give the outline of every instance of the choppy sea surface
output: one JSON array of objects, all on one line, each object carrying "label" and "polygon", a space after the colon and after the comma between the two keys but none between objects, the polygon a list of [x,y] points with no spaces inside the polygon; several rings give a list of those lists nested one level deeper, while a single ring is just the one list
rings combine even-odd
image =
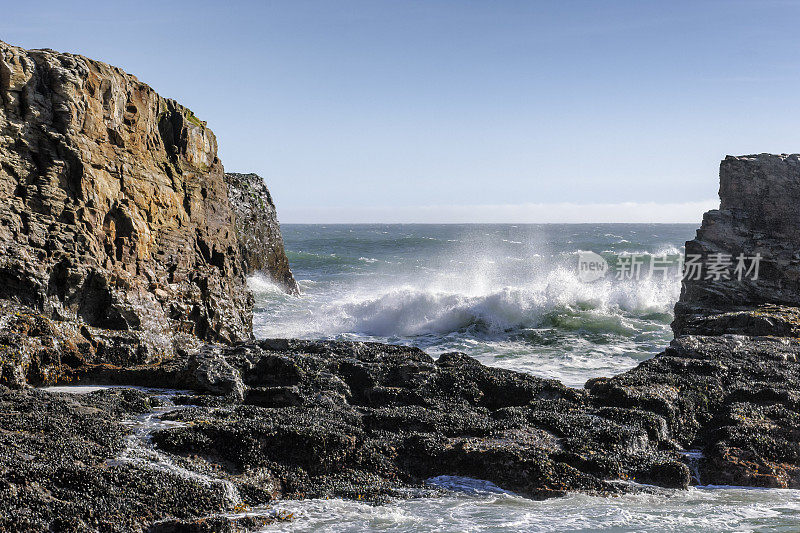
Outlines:
[{"label": "choppy sea surface", "polygon": [[[560,380],[570,386],[581,387],[588,378],[618,374],[663,350],[671,339],[672,309],[681,291],[676,268],[686,240],[693,238],[696,225],[638,224],[558,224],[550,225],[283,225],[282,230],[291,266],[303,293],[301,297],[286,296],[260,275],[248,280],[256,299],[254,329],[257,336],[370,340],[418,346],[434,356],[449,351],[463,351],[487,364]],[[536,503],[471,480],[440,479],[435,482],[453,491],[447,497],[404,500],[380,506],[341,500],[282,502],[299,517],[286,530],[300,531],[800,531],[800,491],[705,487],[660,494],[601,498],[578,495]],[[578,254],[589,250],[606,258],[612,271],[600,281],[585,284],[578,274]],[[654,260],[660,264],[675,262],[675,271],[648,270]],[[638,261],[643,262],[638,275],[628,266]]]}]

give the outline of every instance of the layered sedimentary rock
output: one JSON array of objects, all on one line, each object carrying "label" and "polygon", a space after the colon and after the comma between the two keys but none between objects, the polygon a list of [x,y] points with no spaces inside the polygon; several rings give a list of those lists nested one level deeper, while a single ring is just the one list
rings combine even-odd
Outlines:
[{"label": "layered sedimentary rock", "polygon": [[179,331],[207,340],[228,342],[249,339],[251,326],[251,296],[246,289],[241,254],[215,136],[190,110],[155,93],[150,87],[116,68],[84,57],[47,50],[28,51],[0,42],[0,198],[0,298],[12,299],[51,317],[114,331],[141,332],[137,349],[149,357],[172,353],[172,335]]},{"label": "layered sedimentary rock", "polygon": [[224,175],[214,134],[188,109],[155,93],[151,88],[117,68],[84,57],[47,50],[28,51],[0,42],[0,204],[0,383],[16,386],[68,379],[73,369],[101,362],[125,366],[156,362],[197,349],[201,341],[232,343],[251,338],[252,297],[245,285],[245,275],[261,269],[289,292],[298,292],[286,258],[273,202],[262,180],[253,175]]},{"label": "layered sedimentary rock", "polygon": [[[696,444],[705,451],[700,470],[712,483],[800,488],[800,445],[796,442],[800,426],[800,369],[798,346],[800,335],[800,155],[759,155],[724,158],[720,167],[720,209],[707,212],[695,239],[686,243],[687,262],[693,254],[704,269],[701,275],[686,274],[672,327],[677,337],[673,344],[686,361],[684,374],[694,382],[691,392],[682,398],[694,397],[693,403],[706,413],[697,418],[698,435]],[[732,261],[721,276],[709,266],[720,263],[720,258]],[[678,377],[677,367],[670,372],[676,376],[667,380],[670,385],[686,379]],[[670,363],[662,357],[649,364]],[[740,256],[746,259],[737,273]]]},{"label": "layered sedimentary rock", "polygon": [[262,272],[290,294],[299,294],[299,287],[292,274],[285,252],[284,245],[277,217],[277,212],[271,196],[262,178],[256,174],[225,173],[225,180],[228,186],[229,198],[236,216],[236,230],[245,273]]}]

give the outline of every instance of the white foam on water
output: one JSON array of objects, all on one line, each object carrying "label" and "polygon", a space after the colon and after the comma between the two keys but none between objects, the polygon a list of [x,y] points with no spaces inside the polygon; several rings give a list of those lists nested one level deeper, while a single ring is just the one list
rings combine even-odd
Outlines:
[{"label": "white foam on water", "polygon": [[607,249],[602,251],[603,253],[614,254],[621,256],[664,257],[664,256],[671,257],[678,256],[683,254],[683,250],[674,245],[666,245],[659,247],[656,251],[638,250],[626,250],[618,251]]},{"label": "white foam on water", "polygon": [[454,492],[460,492],[468,494],[513,494],[501,488],[489,481],[460,476],[443,475],[427,479],[426,483]]},{"label": "white foam on water", "polygon": [[669,342],[671,311],[681,289],[678,279],[647,278],[639,280],[606,279],[593,283],[581,282],[575,269],[560,267],[550,270],[535,264],[550,261],[541,257],[522,260],[527,277],[517,274],[515,284],[503,284],[492,262],[481,261],[431,270],[421,264],[423,274],[374,279],[366,273],[350,286],[307,287],[303,297],[291,299],[269,293],[255,293],[263,311],[254,315],[254,332],[258,338],[283,337],[369,340],[416,345],[434,355],[453,350],[464,351],[488,364],[563,380],[572,386],[581,386],[589,378],[623,372],[664,347]]},{"label": "white foam on water", "polygon": [[88,394],[103,390],[129,388],[155,394],[170,404],[160,407],[122,423],[132,428],[131,432],[125,439],[125,446],[118,456],[105,462],[110,466],[128,464],[169,473],[209,486],[219,486],[228,505],[233,506],[240,504],[242,500],[234,484],[230,481],[194,471],[179,465],[167,454],[155,447],[152,442],[152,434],[158,430],[186,426],[183,422],[165,419],[164,415],[194,406],[179,406],[171,405],[170,398],[179,394],[192,394],[188,390],[118,385],[69,385],[43,387],[39,390],[53,393]]},{"label": "white foam on water", "polygon": [[[418,346],[434,356],[449,351],[464,351],[486,364],[558,379],[578,388],[592,377],[612,375],[627,370],[666,347],[671,337],[669,326],[673,306],[681,291],[679,278],[643,275],[639,280],[616,280],[610,275],[594,283],[582,283],[577,274],[577,251],[613,249],[615,240],[582,228],[574,234],[576,244],[568,245],[555,236],[544,238],[535,231],[523,228],[515,233],[502,228],[452,230],[397,227],[385,238],[385,228],[331,229],[330,243],[316,234],[300,248],[305,252],[289,251],[304,286],[302,298],[283,296],[271,283],[251,278],[250,285],[255,294],[254,332],[257,338],[286,337],[378,341]],[[649,243],[631,237],[628,232],[612,230],[612,235],[623,235],[633,243],[616,252],[634,248],[655,256],[681,251],[670,236],[652,238]]]},{"label": "white foam on water", "polygon": [[319,302],[316,308],[279,322],[265,321],[257,324],[257,334],[262,337],[315,337],[351,332],[384,337],[451,333],[475,325],[488,333],[501,333],[511,329],[538,326],[548,313],[564,311],[592,311],[597,315],[620,316],[627,311],[642,313],[669,313],[680,291],[679,280],[649,278],[637,281],[623,282],[604,280],[590,284],[581,282],[575,272],[560,268],[524,285],[484,288],[464,283],[458,289],[458,281],[438,284],[402,284],[356,290],[329,301]]},{"label": "white foam on water", "polygon": [[[339,499],[280,502],[280,507],[293,513],[296,519],[293,523],[270,526],[269,531],[315,531],[333,533],[346,533],[360,531],[387,531],[400,533],[422,531],[449,532],[516,532],[521,531],[594,532],[631,532],[654,531],[686,532],[769,531],[797,531],[800,525],[800,491],[692,488],[686,491],[667,491],[663,494],[632,494],[615,497],[596,497],[578,494],[544,501],[534,501],[504,492],[459,491],[443,497],[398,500],[381,506]],[[458,483],[474,486],[474,480],[465,480]]]},{"label": "white foam on water", "polygon": [[[125,446],[118,456],[105,462],[109,466],[115,466],[123,464],[129,464],[137,467],[165,472],[207,486],[219,487],[226,504],[232,507],[242,503],[242,499],[236,487],[231,481],[195,471],[180,465],[168,454],[158,449],[152,442],[152,435],[157,431],[170,428],[182,427],[187,424],[179,421],[164,419],[165,415],[195,406],[185,405],[181,406],[168,405],[158,407],[147,413],[140,415],[125,422],[133,430],[125,439]],[[161,397],[167,399],[177,393],[184,392],[168,389],[145,389],[162,393]]]},{"label": "white foam on water", "polygon": [[55,386],[41,387],[40,390],[53,393],[62,393],[83,395],[102,390],[113,388],[112,386],[100,386],[78,385],[72,385],[68,386]]},{"label": "white foam on water", "polygon": [[116,389],[133,389],[166,397],[181,394],[192,394],[192,392],[187,390],[163,388],[126,385],[61,385],[57,386],[52,386],[40,387],[38,390],[54,393],[79,394],[77,395],[87,394],[103,390]]},{"label": "white foam on water", "polygon": [[704,457],[702,450],[694,449],[682,452],[682,454],[687,460],[687,465],[689,468],[692,477],[696,485],[702,485],[701,477],[699,468],[700,462]]},{"label": "white foam on water", "polygon": [[284,290],[272,280],[272,279],[260,272],[257,272],[247,277],[247,287],[252,291],[261,295],[268,294],[280,295],[284,294]]}]

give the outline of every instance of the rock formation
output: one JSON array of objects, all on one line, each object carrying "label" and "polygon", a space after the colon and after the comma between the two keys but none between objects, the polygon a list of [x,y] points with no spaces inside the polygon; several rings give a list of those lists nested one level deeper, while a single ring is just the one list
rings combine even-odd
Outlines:
[{"label": "rock formation", "polygon": [[250,296],[246,289],[230,205],[214,134],[187,109],[156,94],[150,87],[116,68],[84,57],[47,50],[27,51],[0,42],[0,155],[0,196],[7,200],[0,205],[0,296],[14,299],[58,319],[79,319],[88,325],[111,330],[146,331],[151,337],[141,345],[152,352],[170,352],[169,331],[187,332],[205,340],[235,341],[249,338],[251,325]]},{"label": "rock formation", "polygon": [[[686,243],[686,257],[699,256],[701,264],[708,265],[716,256],[732,262],[729,274],[718,278],[706,270],[685,280],[680,300],[676,306],[673,327],[676,334],[696,330],[697,322],[720,321],[719,314],[747,311],[761,304],[780,304],[800,308],[800,155],[784,155],[761,154],[738,157],[727,156],[720,165],[720,209],[707,212],[695,239]],[[760,258],[757,271],[748,272],[757,253]],[[735,272],[740,254],[744,260],[742,273]],[[729,315],[727,319],[732,320],[738,315]]]},{"label": "rock formation", "polygon": [[299,294],[299,287],[292,274],[285,252],[275,206],[262,178],[256,174],[225,173],[225,180],[228,185],[229,198],[236,216],[236,228],[244,269],[247,274],[259,271],[267,275],[287,292],[295,295]]},{"label": "rock formation", "polygon": [[[291,292],[298,290],[289,270],[272,203],[264,185],[247,178],[226,180],[213,133],[188,109],[155,93],[150,87],[118,68],[80,56],[45,50],[28,51],[0,42],[0,199],[0,299],[9,299],[52,319],[78,359],[91,361],[94,357],[129,364],[160,360],[199,340],[229,343],[251,338],[252,297],[245,285],[245,274],[263,268]],[[14,372],[25,374],[31,363],[27,354]],[[248,220],[236,225],[237,209]],[[41,363],[41,349],[32,354]],[[233,210],[230,197],[237,200]]]},{"label": "rock formation", "polygon": [[[474,476],[537,499],[577,491],[599,494],[684,488],[693,482],[800,488],[800,301],[797,249],[800,245],[800,167],[797,156],[751,156],[724,160],[721,173],[721,210],[709,212],[687,253],[762,254],[759,279],[705,278],[685,282],[674,325],[677,337],[664,352],[617,377],[591,379],[582,390],[521,373],[484,366],[462,353],[446,353],[435,360],[418,349],[370,343],[250,340],[251,298],[245,287],[245,274],[266,266],[275,280],[293,289],[270,197],[256,175],[224,175],[213,134],[188,110],[113,67],[78,56],[44,50],[30,52],[0,43],[0,190],[0,208],[0,529],[19,531],[202,531],[247,529],[284,517],[264,509],[281,497],[340,496],[381,501],[389,497],[434,496],[441,492],[424,481],[435,475]],[[185,389],[169,395],[156,391],[109,389],[79,397],[30,389],[44,383],[118,384]],[[225,517],[220,511],[242,511],[258,506],[256,515]],[[143,421],[161,421],[148,430]]]},{"label": "rock formation", "polygon": [[[696,445],[705,451],[700,471],[711,483],[800,488],[800,445],[796,442],[800,424],[800,339],[800,167],[800,154],[726,156],[720,167],[720,209],[707,212],[695,239],[686,243],[686,258],[695,255],[704,269],[700,276],[686,274],[672,327],[677,337],[671,350],[690,358],[684,370],[696,382],[690,395],[698,395],[693,402],[704,414],[693,424],[699,428]],[[730,273],[719,276],[707,266],[722,259],[731,259]],[[739,255],[746,259],[742,272],[736,272]],[[701,383],[711,379],[705,392]],[[759,269],[752,268],[755,255]],[[665,362],[658,358],[647,365]],[[667,380],[674,387],[676,378]]]}]

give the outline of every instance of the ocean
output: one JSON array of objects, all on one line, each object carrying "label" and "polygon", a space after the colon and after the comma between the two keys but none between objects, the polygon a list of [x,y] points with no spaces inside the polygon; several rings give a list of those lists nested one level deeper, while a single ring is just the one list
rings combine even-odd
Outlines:
[{"label": "ocean", "polygon": [[[450,351],[463,351],[486,364],[559,380],[572,387],[582,387],[587,379],[621,373],[662,351],[671,339],[672,309],[680,294],[679,271],[684,242],[694,237],[695,224],[416,225],[289,225],[282,225],[287,254],[303,296],[287,296],[260,275],[248,279],[255,296],[254,332],[258,338],[283,337],[375,341],[418,346],[434,356]],[[542,502],[529,501],[479,480],[440,478],[431,481],[451,491],[449,496],[398,501],[380,506],[341,500],[282,502],[281,507],[294,512],[299,519],[286,529],[294,531],[620,531],[800,531],[800,491],[709,487],[607,498],[578,495]],[[591,251],[608,263],[607,275],[588,283],[577,262]]]}]

